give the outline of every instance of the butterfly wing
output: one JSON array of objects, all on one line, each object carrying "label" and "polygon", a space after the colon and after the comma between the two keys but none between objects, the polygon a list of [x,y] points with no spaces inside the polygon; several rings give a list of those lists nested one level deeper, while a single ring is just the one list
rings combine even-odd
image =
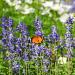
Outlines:
[{"label": "butterfly wing", "polygon": [[43,40],[41,36],[36,36],[32,37],[32,43],[33,43],[37,44],[42,42]]}]

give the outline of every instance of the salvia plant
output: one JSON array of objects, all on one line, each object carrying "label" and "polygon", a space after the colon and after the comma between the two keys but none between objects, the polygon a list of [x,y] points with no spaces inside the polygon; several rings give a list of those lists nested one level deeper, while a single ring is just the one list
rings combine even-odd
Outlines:
[{"label": "salvia plant", "polygon": [[[34,36],[32,37],[30,37],[30,34],[29,34],[27,25],[21,22],[14,28],[14,22],[12,18],[10,17],[8,18],[4,16],[5,17],[2,17],[0,21],[1,21],[0,28],[1,26],[2,31],[0,35],[1,37],[1,55],[2,57],[0,59],[4,60],[3,65],[0,65],[3,68],[0,68],[0,74],[3,75],[74,75],[72,71],[73,65],[71,61],[74,56],[74,52],[73,51],[75,47],[74,43],[74,39],[72,33],[72,31],[74,19],[73,17],[69,17],[66,21],[64,25],[65,25],[66,33],[64,34],[64,38],[62,38],[59,34],[57,30],[57,26],[56,25],[52,25],[51,29],[51,33],[50,34],[46,36],[44,35],[42,27],[43,25],[38,16],[34,21],[34,25],[35,29]],[[66,69],[65,70],[62,68],[66,67]],[[19,36],[18,37],[16,33],[18,33]],[[61,68],[61,71],[58,69]],[[62,64],[61,62],[62,60]]]}]

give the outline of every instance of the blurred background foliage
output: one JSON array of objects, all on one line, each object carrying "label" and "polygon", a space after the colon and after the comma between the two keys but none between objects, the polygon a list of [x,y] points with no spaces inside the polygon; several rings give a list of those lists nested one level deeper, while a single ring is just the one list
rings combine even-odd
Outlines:
[{"label": "blurred background foliage", "polygon": [[[24,22],[28,27],[28,31],[29,29],[30,36],[33,36],[35,30],[34,25],[34,21],[37,16],[39,17],[42,22],[43,27],[42,28],[43,31],[45,35],[47,35],[51,33],[50,27],[53,25],[56,25],[57,26],[57,30],[61,37],[62,36],[63,38],[65,31],[65,27],[63,23],[61,21],[60,23],[59,17],[62,16],[58,14],[58,11],[54,10],[52,10],[48,11],[52,14],[51,18],[48,14],[42,15],[41,16],[41,12],[40,8],[42,5],[40,1],[41,1],[43,0],[38,1],[40,0],[32,0],[34,1],[30,4],[25,3],[24,0],[22,0],[21,6],[22,4],[22,6],[27,4],[29,6],[33,6],[31,7],[35,8],[35,12],[34,13],[24,14],[21,13],[20,10],[15,10],[14,6],[9,6],[8,3],[7,4],[5,0],[0,0],[0,19],[2,16],[11,17],[14,21],[14,29],[15,27],[15,26],[19,24],[19,22]],[[73,30],[73,34],[75,32],[74,28]],[[46,1],[50,1],[48,0],[44,0],[44,2]]]}]

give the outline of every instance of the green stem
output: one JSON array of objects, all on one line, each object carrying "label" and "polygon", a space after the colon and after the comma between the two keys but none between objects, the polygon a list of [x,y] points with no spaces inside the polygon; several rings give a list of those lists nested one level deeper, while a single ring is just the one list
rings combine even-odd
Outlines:
[{"label": "green stem", "polygon": [[26,75],[27,75],[27,61],[26,63]]},{"label": "green stem", "polygon": [[[38,75],[38,64],[37,66],[37,75]],[[37,61],[38,61],[38,60],[37,59]]]},{"label": "green stem", "polygon": [[12,71],[11,62],[10,60],[8,61],[9,65],[9,75],[12,75]]},{"label": "green stem", "polygon": [[40,70],[41,74],[42,75],[42,58],[41,61],[41,72]]}]

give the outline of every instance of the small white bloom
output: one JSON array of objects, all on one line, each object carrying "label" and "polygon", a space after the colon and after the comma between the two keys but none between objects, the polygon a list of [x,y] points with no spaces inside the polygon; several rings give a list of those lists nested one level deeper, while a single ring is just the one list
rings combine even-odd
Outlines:
[{"label": "small white bloom", "polygon": [[36,10],[35,9],[28,6],[28,5],[24,5],[26,6],[20,8],[19,10],[22,10],[20,12],[23,14],[27,14],[32,13]]},{"label": "small white bloom", "polygon": [[59,0],[55,0],[56,3],[59,3],[61,1]]},{"label": "small white bloom", "polygon": [[27,14],[32,13],[36,10],[33,8],[28,8],[23,11],[20,12],[23,14]]},{"label": "small white bloom", "polygon": [[66,21],[69,16],[69,14],[64,14],[59,18],[61,22],[65,23]]},{"label": "small white bloom", "polygon": [[41,4],[45,7],[53,7],[53,1],[47,1]]},{"label": "small white bloom", "polygon": [[9,4],[7,5],[14,6],[20,4],[21,4],[21,0],[12,0],[14,1],[8,0],[4,0]]},{"label": "small white bloom", "polygon": [[63,5],[63,6],[66,10],[67,12],[71,7],[71,5]]},{"label": "small white bloom", "polygon": [[60,4],[58,11],[58,12],[60,15],[66,11],[62,4]]},{"label": "small white bloom", "polygon": [[54,4],[51,8],[54,10],[58,10],[60,8],[59,4]]},{"label": "small white bloom", "polygon": [[65,9],[64,8],[60,8],[58,11],[58,12],[60,15],[65,12]]},{"label": "small white bloom", "polygon": [[21,4],[21,0],[15,0],[14,3],[16,5],[17,5]]},{"label": "small white bloom", "polygon": [[49,14],[50,9],[47,9],[43,10],[44,11],[40,14],[42,15]]},{"label": "small white bloom", "polygon": [[32,0],[25,0],[26,3],[32,4]]},{"label": "small white bloom", "polygon": [[58,62],[58,64],[66,64],[67,62],[67,58],[65,57],[59,57]]},{"label": "small white bloom", "polygon": [[14,3],[9,0],[5,0],[6,2],[7,4],[8,2],[8,5],[12,6],[16,5]]},{"label": "small white bloom", "polygon": [[21,9],[21,6],[19,5],[15,5],[15,9],[17,10]]}]

